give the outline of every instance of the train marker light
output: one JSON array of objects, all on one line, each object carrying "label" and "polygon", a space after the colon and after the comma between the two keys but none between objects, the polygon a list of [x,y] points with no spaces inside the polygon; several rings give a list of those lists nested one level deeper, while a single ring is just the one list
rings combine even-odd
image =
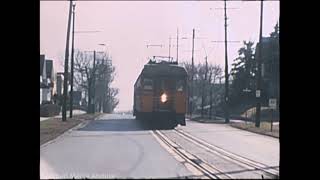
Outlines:
[{"label": "train marker light", "polygon": [[161,102],[163,103],[167,101],[167,96],[164,92],[161,96]]}]

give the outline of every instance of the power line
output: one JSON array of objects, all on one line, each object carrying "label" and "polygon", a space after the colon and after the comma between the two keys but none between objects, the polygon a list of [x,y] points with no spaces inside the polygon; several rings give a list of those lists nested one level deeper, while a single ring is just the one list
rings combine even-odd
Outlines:
[{"label": "power line", "polygon": [[[227,41],[227,43],[240,43],[240,41]],[[224,42],[223,43],[226,41],[210,41],[214,43],[220,42]]]},{"label": "power line", "polygon": [[148,47],[146,48],[151,47],[161,47],[162,49],[163,45],[145,45]]},{"label": "power line", "polygon": [[100,32],[102,31],[76,31],[73,33],[95,33]]}]

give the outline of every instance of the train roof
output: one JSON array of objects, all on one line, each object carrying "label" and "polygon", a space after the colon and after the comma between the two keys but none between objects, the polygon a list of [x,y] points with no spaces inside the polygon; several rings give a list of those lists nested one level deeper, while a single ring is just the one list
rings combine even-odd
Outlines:
[{"label": "train roof", "polygon": [[178,63],[164,62],[164,61],[157,63],[150,61],[144,66],[144,67],[141,73],[141,75],[158,76],[171,76],[169,75],[176,76],[187,76],[187,73],[184,67],[177,64]]}]

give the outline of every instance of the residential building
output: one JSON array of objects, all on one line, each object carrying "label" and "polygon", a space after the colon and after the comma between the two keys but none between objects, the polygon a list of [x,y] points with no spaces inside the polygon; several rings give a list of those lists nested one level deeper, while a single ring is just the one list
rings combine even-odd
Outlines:
[{"label": "residential building", "polygon": [[45,55],[41,54],[40,55],[40,104],[44,103],[42,102],[47,102],[52,100],[54,84],[55,79],[54,76],[53,60],[47,60],[45,59]]}]

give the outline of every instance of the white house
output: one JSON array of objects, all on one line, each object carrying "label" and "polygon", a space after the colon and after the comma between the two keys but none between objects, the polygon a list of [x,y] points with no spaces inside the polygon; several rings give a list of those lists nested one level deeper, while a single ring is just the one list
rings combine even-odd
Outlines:
[{"label": "white house", "polygon": [[45,101],[51,101],[53,93],[54,81],[54,76],[53,61],[51,60],[47,60],[45,59],[45,55],[40,55],[40,104]]}]

